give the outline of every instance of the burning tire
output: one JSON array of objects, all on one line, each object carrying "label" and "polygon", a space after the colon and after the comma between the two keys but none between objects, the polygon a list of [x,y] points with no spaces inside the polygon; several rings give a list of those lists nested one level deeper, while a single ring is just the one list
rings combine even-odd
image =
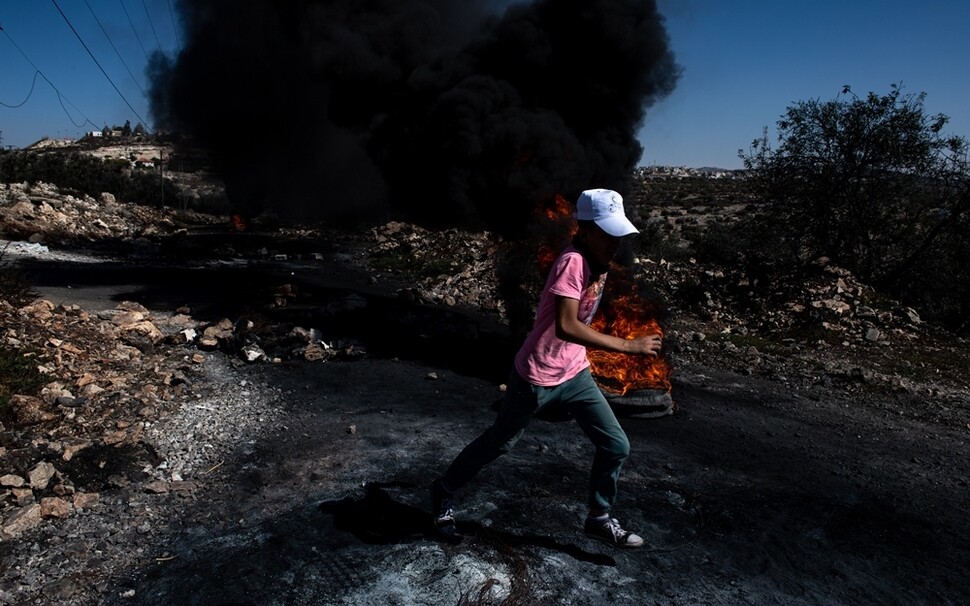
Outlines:
[{"label": "burning tire", "polygon": [[622,395],[609,392],[601,389],[614,412],[619,417],[656,418],[674,414],[674,403],[668,391],[656,389],[642,389],[628,392]]}]

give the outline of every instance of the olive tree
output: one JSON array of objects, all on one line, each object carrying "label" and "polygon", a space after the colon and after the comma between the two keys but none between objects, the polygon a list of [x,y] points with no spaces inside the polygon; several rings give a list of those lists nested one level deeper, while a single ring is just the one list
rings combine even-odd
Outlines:
[{"label": "olive tree", "polygon": [[755,253],[771,256],[773,261],[794,266],[824,256],[854,272],[861,279],[903,297],[922,298],[934,278],[937,282],[962,280],[964,289],[970,282],[970,270],[963,269],[957,253],[967,249],[968,190],[967,143],[964,138],[943,133],[949,118],[943,114],[927,115],[924,106],[925,94],[904,93],[900,85],[892,85],[888,94],[855,95],[847,85],[832,101],[809,100],[793,103],[777,123],[777,147],[772,146],[765,131],[741,156],[764,212],[752,225],[756,236],[748,241]]}]

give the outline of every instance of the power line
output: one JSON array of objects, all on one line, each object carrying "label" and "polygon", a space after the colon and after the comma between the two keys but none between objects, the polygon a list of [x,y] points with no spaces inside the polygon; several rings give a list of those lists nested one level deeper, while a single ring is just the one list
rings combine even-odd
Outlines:
[{"label": "power line", "polygon": [[156,40],[157,47],[160,51],[162,47],[159,39],[147,5],[145,0],[142,1],[144,7],[154,36]]},{"label": "power line", "polygon": [[76,36],[89,55],[115,90],[138,119],[143,124],[147,126],[147,122],[142,118],[123,94],[118,88],[87,46],[67,17],[61,9],[55,0],[51,0],[54,5],[60,13]]},{"label": "power line", "polygon": [[143,96],[147,96],[144,90],[134,76],[116,47],[110,37],[97,15],[95,13],[88,0],[84,0],[85,3],[95,20],[98,24],[112,48],[136,85],[141,92]]},{"label": "power line", "polygon": [[181,41],[179,36],[178,27],[177,23],[175,19],[174,14],[171,3],[171,0],[168,0],[168,4],[170,16],[172,21],[174,33],[175,34],[178,50],[181,50]]},{"label": "power line", "polygon": [[[91,125],[95,128],[99,128],[89,118],[62,94],[59,90],[33,62],[16,43],[6,30],[0,25],[0,30],[24,58],[35,70],[34,82],[38,74],[50,85],[57,95],[58,101],[69,120],[75,127],[80,128],[87,124]],[[65,100],[73,108],[84,118],[84,122],[78,124],[64,105]],[[31,90],[34,89],[32,84]]]},{"label": "power line", "polygon": [[119,0],[128,21],[131,27],[136,39],[144,54],[146,61],[148,61],[149,57],[147,52],[133,23],[125,5],[123,0]]},{"label": "power line", "polygon": [[26,98],[21,103],[14,105],[9,105],[0,100],[0,105],[7,108],[13,109],[18,108],[22,106],[28,101],[34,90],[36,83],[37,77],[40,72],[35,71],[33,78],[31,87]]}]

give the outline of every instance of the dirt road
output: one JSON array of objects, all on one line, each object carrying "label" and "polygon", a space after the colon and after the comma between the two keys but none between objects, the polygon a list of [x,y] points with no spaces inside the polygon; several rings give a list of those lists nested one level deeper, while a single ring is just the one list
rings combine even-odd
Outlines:
[{"label": "dirt road", "polygon": [[[272,401],[250,403],[275,409],[255,438],[241,441],[169,520],[155,520],[149,543],[130,545],[138,563],[112,578],[99,603],[114,605],[295,605],[366,604],[691,605],[962,605],[970,603],[970,426],[933,422],[927,408],[947,405],[907,392],[852,390],[837,382],[773,380],[673,358],[675,414],[657,419],[625,418],[633,453],[623,472],[616,516],[647,539],[646,549],[619,552],[581,535],[586,476],[593,453],[575,423],[535,421],[514,451],[491,465],[457,497],[459,527],[467,538],[458,546],[437,542],[430,533],[427,486],[461,447],[491,421],[510,350],[473,331],[458,345],[432,333],[422,341],[382,305],[390,299],[368,298],[371,332],[386,337],[363,355],[349,360],[227,366],[224,385],[254,385],[253,393],[277,394]],[[112,304],[119,283],[54,290],[54,279],[42,285],[48,299]],[[124,298],[141,294],[146,304],[171,294],[170,284],[153,278],[154,291],[124,286]],[[170,282],[195,287],[213,283],[178,279]],[[423,318],[424,328],[439,326],[441,318]]]},{"label": "dirt road", "polygon": [[300,604],[681,604],[686,605],[787,604],[959,605],[970,600],[970,523],[967,482],[970,460],[966,432],[911,421],[893,410],[907,401],[876,407],[843,399],[824,388],[808,391],[705,368],[679,367],[675,374],[676,414],[658,419],[625,419],[634,451],[623,473],[616,516],[646,537],[646,549],[620,552],[582,537],[583,495],[591,451],[575,423],[535,421],[514,451],[488,468],[458,498],[459,527],[468,537],[457,546],[436,542],[429,533],[426,485],[466,441],[489,422],[499,393],[497,380],[460,374],[418,360],[367,358],[345,362],[244,367],[250,381],[278,386],[287,394],[285,422],[267,428],[256,444],[240,445],[239,458],[224,466],[222,476],[184,512],[180,531],[154,549],[166,555],[116,588],[117,604],[295,605]]}]

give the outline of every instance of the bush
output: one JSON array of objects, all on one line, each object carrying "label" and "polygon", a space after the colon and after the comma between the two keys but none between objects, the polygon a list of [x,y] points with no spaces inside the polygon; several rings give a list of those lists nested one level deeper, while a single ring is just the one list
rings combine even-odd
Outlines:
[{"label": "bush", "polygon": [[764,135],[752,144],[751,153],[741,156],[752,177],[751,183],[766,212],[751,225],[748,254],[768,264],[794,268],[823,256],[852,271],[859,279],[922,311],[927,317],[951,322],[966,314],[970,277],[965,261],[970,242],[966,216],[970,214],[970,171],[967,164],[967,141],[961,137],[942,134],[948,119],[945,115],[927,116],[923,106],[925,94],[910,95],[894,85],[888,94],[857,97],[847,86],[833,101],[802,101],[790,107],[778,124],[779,148],[773,149]]},{"label": "bush", "polygon": [[9,422],[12,418],[12,411],[9,406],[11,395],[37,395],[43,386],[50,382],[50,378],[38,370],[34,356],[5,346],[0,346],[0,420]]},{"label": "bush", "polygon": [[181,193],[177,185],[165,179],[156,171],[132,171],[128,162],[124,160],[103,160],[83,153],[62,151],[44,152],[15,151],[0,154],[0,181],[8,183],[19,182],[35,183],[42,182],[55,184],[62,190],[78,195],[87,195],[97,199],[103,191],[113,194],[119,202],[130,202],[157,207],[177,205]]},{"label": "bush", "polygon": [[21,307],[31,302],[36,299],[37,295],[24,273],[4,260],[4,256],[5,248],[0,251],[0,300],[5,301],[16,307]]}]

